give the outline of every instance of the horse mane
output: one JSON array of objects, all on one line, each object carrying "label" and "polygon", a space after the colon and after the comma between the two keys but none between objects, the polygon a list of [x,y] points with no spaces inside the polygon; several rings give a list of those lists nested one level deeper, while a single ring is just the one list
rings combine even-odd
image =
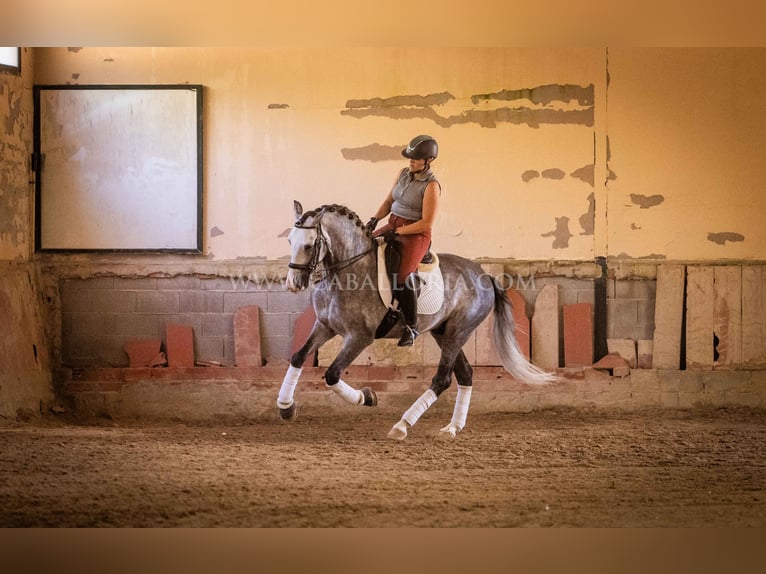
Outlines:
[{"label": "horse mane", "polygon": [[320,217],[327,213],[336,213],[342,217],[347,217],[356,227],[363,228],[364,224],[358,215],[352,210],[345,206],[338,204],[325,204],[315,209],[304,212],[296,224],[301,225],[305,225],[305,223],[309,218]]}]

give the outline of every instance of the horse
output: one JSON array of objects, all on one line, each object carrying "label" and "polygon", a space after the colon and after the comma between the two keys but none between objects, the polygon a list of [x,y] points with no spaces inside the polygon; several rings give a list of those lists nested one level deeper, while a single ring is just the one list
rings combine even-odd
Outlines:
[{"label": "horse", "polygon": [[[343,338],[342,348],[324,373],[326,385],[346,402],[361,406],[377,406],[377,394],[368,387],[356,389],[341,379],[341,374],[365,348],[373,343],[378,326],[389,310],[378,294],[377,283],[377,242],[356,213],[342,205],[330,204],[305,212],[299,201],[293,201],[294,225],[288,235],[291,252],[285,285],[288,290],[296,293],[307,289],[313,279],[312,302],[317,317],[306,342],[292,355],[277,398],[278,411],[282,420],[291,421],[297,416],[294,394],[306,358],[336,334]],[[444,302],[436,314],[418,316],[419,331],[433,336],[442,353],[430,386],[410,407],[393,426],[387,436],[399,442],[407,437],[408,431],[451,384],[453,372],[457,381],[457,396],[451,421],[440,430],[440,436],[453,437],[464,428],[470,403],[473,371],[462,349],[471,334],[494,309],[494,342],[504,368],[521,382],[536,385],[554,382],[559,378],[530,363],[521,352],[514,335],[515,328],[509,299],[495,278],[488,276],[477,263],[453,254],[437,253],[444,282]],[[387,336],[400,337],[402,327],[397,323]]]}]

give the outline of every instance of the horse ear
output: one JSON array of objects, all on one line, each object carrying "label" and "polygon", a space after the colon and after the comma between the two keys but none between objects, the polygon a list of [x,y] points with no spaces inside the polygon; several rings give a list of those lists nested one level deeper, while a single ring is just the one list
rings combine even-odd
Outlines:
[{"label": "horse ear", "polygon": [[294,200],[293,204],[295,219],[297,220],[303,213],[303,208],[301,204],[301,203],[296,200]]}]

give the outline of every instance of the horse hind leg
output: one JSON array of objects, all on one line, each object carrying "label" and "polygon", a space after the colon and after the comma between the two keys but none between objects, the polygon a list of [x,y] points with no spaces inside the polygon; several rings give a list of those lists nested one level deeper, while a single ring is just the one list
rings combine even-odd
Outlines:
[{"label": "horse hind leg", "polygon": [[430,388],[421,395],[392,427],[387,436],[392,439],[402,441],[407,437],[408,427],[412,427],[445,390],[450,386],[454,363],[456,359],[462,352],[459,345],[452,345],[447,348],[442,344],[441,337],[433,336],[442,349],[442,354],[437,372],[433,378]]},{"label": "horse hind leg", "polygon": [[466,422],[472,391],[472,377],[473,371],[464,354],[462,349],[455,362],[453,370],[458,382],[457,391],[457,395],[452,417],[450,423],[439,430],[440,437],[453,438],[464,428]]}]

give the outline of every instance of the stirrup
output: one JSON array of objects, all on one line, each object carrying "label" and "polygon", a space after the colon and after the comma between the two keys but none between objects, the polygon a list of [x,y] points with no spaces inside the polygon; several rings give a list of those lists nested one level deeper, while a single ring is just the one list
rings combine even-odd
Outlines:
[{"label": "stirrup", "polygon": [[397,345],[401,347],[408,346],[412,346],[415,340],[419,334],[415,327],[404,324],[403,329],[402,335]]}]

